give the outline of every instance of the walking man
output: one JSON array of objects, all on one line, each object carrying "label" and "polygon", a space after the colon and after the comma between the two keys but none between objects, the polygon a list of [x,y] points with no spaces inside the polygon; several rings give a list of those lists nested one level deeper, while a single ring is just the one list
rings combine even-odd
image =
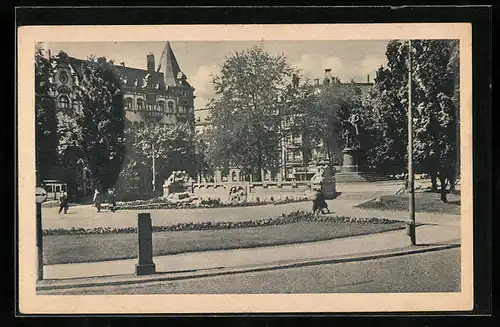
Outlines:
[{"label": "walking man", "polygon": [[322,209],[326,209],[327,213],[331,212],[329,211],[327,203],[326,203],[323,191],[320,189],[318,189],[316,193],[315,197],[313,201],[313,215],[316,215],[316,213],[324,213]]},{"label": "walking man", "polygon": [[66,192],[62,192],[59,198],[60,206],[59,211],[59,215],[64,209],[64,214],[66,214],[68,210],[68,201]]},{"label": "walking man", "polygon": [[97,212],[100,212],[101,206],[101,194],[98,189],[99,188],[96,188],[94,194],[93,201],[94,205],[97,209]]},{"label": "walking man", "polygon": [[110,209],[113,213],[116,209],[116,195],[114,189],[109,189],[108,194],[108,202],[110,206]]}]

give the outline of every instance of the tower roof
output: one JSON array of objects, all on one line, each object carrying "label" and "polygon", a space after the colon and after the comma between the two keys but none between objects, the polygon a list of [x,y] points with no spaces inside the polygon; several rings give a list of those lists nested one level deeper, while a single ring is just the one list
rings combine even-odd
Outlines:
[{"label": "tower roof", "polygon": [[179,85],[178,77],[181,70],[171,47],[170,43],[167,41],[166,45],[162,53],[157,71],[163,73],[166,86],[175,86]]}]

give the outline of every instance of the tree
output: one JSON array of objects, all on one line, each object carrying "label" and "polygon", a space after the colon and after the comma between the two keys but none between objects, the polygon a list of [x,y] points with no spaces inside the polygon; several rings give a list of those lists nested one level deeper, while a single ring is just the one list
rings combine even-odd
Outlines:
[{"label": "tree", "polygon": [[196,133],[194,136],[195,165],[196,175],[198,175],[206,177],[214,175],[215,168],[211,159],[209,155],[209,141],[206,140],[210,137],[209,131],[205,133]]},{"label": "tree", "polygon": [[370,104],[362,114],[362,118],[367,132],[372,138],[371,146],[366,149],[366,156],[369,165],[376,168],[378,172],[386,174],[400,173],[406,166],[407,115],[407,91],[408,71],[405,59],[403,44],[398,41],[391,41],[387,46],[386,54],[388,63],[386,67],[380,67],[377,71],[374,85],[370,92]]},{"label": "tree", "polygon": [[43,55],[45,55],[40,44],[36,46],[35,60],[35,128],[37,184],[41,183],[45,178],[52,177],[51,173],[57,160],[57,149],[58,143],[57,130],[56,107],[53,95],[53,81],[52,83],[53,69],[50,60]]},{"label": "tree", "polygon": [[282,128],[283,117],[292,116],[300,107],[296,97],[297,93],[293,89],[298,86],[297,78],[298,74],[287,62],[286,58],[282,55],[274,56],[264,51],[259,47],[255,46],[242,52],[236,52],[227,58],[220,71],[213,79],[215,96],[209,103],[212,119],[212,135],[210,143],[210,150],[215,166],[225,168],[232,166],[240,168],[244,174],[253,175],[256,181],[261,181],[261,171],[265,169],[276,170],[279,166],[280,155],[278,150],[281,139],[290,132],[291,128]]},{"label": "tree", "polygon": [[338,152],[344,145],[344,140],[342,135],[343,129],[341,125],[342,121],[348,119],[349,115],[353,113],[357,113],[361,107],[361,99],[354,84],[341,84],[338,78],[333,79],[338,82],[326,84],[317,90],[313,104],[310,105],[304,116],[305,120],[305,134],[308,134],[313,143],[322,143],[327,155],[330,169],[333,169],[334,159],[334,154]]},{"label": "tree", "polygon": [[[413,119],[414,131],[414,161],[417,169],[430,175],[435,189],[437,179],[441,181],[441,199],[446,202],[446,184],[453,179],[457,154],[457,137],[458,87],[458,50],[456,41],[442,40],[418,40],[412,42],[412,106],[415,110]],[[406,158],[408,87],[408,42],[392,41],[388,44],[386,53],[388,61],[388,66],[378,69],[372,94],[371,110],[366,112],[366,118],[372,121],[371,129],[376,141],[370,156],[372,161],[379,167],[391,166],[398,169],[403,169]]]},{"label": "tree", "polygon": [[[152,123],[143,127],[132,128],[126,130],[126,136],[132,147],[135,157],[130,160],[127,164],[130,170],[137,176],[141,168],[146,169],[151,172],[151,176],[155,175],[155,181],[162,181],[168,177],[173,170],[186,170],[190,175],[194,175],[194,145],[192,128],[189,124],[175,125],[167,125]],[[155,170],[153,173],[153,159],[155,162]]]},{"label": "tree", "polygon": [[77,122],[81,129],[81,144],[82,158],[89,169],[91,175],[104,190],[114,186],[120,173],[125,151],[123,130],[124,126],[123,96],[121,92],[119,78],[112,61],[108,61],[104,58],[97,58],[91,57],[81,67],[82,75],[76,88],[75,93],[83,113],[77,117]]},{"label": "tree", "polygon": [[454,181],[455,167],[457,155],[457,98],[456,91],[458,67],[458,60],[450,64],[450,61],[456,41],[428,40],[416,41],[413,52],[416,59],[416,64],[414,70],[414,79],[416,86],[415,102],[416,106],[415,129],[416,141],[414,146],[416,162],[425,170],[438,176],[441,186],[441,200],[446,203],[446,184]]}]

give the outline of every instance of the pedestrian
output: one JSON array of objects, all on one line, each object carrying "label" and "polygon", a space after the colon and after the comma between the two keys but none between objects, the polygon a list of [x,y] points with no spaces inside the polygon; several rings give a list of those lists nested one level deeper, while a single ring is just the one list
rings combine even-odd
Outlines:
[{"label": "pedestrian", "polygon": [[64,214],[66,214],[68,210],[68,201],[66,192],[62,192],[60,195],[59,200],[60,203],[59,214],[64,210]]},{"label": "pedestrian", "polygon": [[99,188],[96,188],[94,194],[93,201],[94,205],[97,209],[97,212],[100,212],[101,206],[101,194],[98,189]]},{"label": "pedestrian", "polygon": [[114,189],[109,189],[108,194],[108,202],[110,206],[110,209],[113,213],[116,209],[116,195]]},{"label": "pedestrian", "polygon": [[314,216],[317,212],[322,213],[324,213],[323,210],[324,209],[328,210],[327,211],[326,213],[330,213],[327,203],[326,203],[323,191],[320,189],[318,189],[316,193],[315,197],[313,201],[313,214]]}]

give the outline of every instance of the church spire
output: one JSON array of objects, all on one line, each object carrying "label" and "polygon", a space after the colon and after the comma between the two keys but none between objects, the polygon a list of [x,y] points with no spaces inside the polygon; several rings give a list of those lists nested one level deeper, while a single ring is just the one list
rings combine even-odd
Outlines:
[{"label": "church spire", "polygon": [[167,41],[166,45],[162,53],[157,71],[163,73],[166,86],[174,86],[178,85],[178,76],[180,76],[181,70],[171,47],[170,43]]}]

